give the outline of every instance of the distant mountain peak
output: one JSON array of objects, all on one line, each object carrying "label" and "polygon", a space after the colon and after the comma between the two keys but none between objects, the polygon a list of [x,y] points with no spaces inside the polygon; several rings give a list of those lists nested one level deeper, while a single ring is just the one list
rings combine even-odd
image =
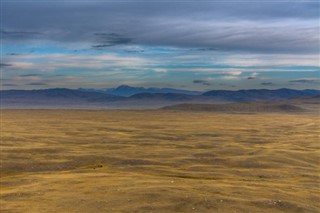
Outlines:
[{"label": "distant mountain peak", "polygon": [[144,88],[142,87],[135,87],[127,85],[123,84],[125,85],[121,85],[115,88],[116,89],[127,89],[136,88],[134,89],[139,88]]},{"label": "distant mountain peak", "polygon": [[[96,89],[87,89],[91,91],[100,92],[108,94],[121,96],[128,97],[136,94],[145,93],[153,94],[154,93],[174,93],[190,95],[200,95],[203,93],[199,91],[193,91],[176,89],[172,88],[164,88],[148,87],[150,88],[142,87],[137,87],[124,84],[114,88]],[[80,90],[85,91],[85,88]]]}]

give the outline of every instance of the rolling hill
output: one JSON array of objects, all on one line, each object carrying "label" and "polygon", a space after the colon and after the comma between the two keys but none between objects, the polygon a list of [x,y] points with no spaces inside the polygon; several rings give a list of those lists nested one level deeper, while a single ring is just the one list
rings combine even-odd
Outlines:
[{"label": "rolling hill", "polygon": [[320,95],[320,91],[318,90],[296,90],[284,88],[280,89],[274,90],[261,89],[243,90],[234,91],[222,90],[214,90],[203,93],[204,96],[216,97],[223,98],[228,101],[238,102],[267,101],[273,101],[284,100],[299,97],[308,97]]}]

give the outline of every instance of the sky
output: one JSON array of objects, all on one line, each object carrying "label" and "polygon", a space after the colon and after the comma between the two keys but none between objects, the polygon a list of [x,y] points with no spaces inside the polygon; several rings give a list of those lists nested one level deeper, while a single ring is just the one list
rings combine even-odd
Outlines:
[{"label": "sky", "polygon": [[320,89],[320,76],[319,59],[320,41],[319,35],[320,27],[319,17],[320,1],[248,0],[244,1],[236,0],[229,1],[187,0],[128,0],[124,1],[98,0],[0,0],[1,4],[0,30],[1,34],[1,90],[14,89],[75,88],[108,88],[124,85],[151,87],[166,87],[204,91],[216,89],[234,90],[245,89],[275,89],[280,88],[305,89]]}]

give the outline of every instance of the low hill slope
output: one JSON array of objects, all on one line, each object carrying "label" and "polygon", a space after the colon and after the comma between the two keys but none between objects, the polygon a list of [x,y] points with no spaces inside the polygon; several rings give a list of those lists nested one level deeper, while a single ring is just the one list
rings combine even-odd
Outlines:
[{"label": "low hill slope", "polygon": [[294,105],[302,108],[306,109],[311,112],[315,112],[319,114],[320,112],[320,96],[315,96],[311,97],[302,97],[291,99],[286,101],[282,101],[288,104]]},{"label": "low hill slope", "polygon": [[309,97],[316,96],[320,95],[320,91],[318,90],[296,90],[284,88],[280,89],[274,90],[261,89],[241,90],[235,91],[219,90],[215,90],[206,92],[203,94],[204,96],[219,97],[229,101],[242,102],[265,101],[276,101],[285,100],[293,98],[304,97]]},{"label": "low hill slope", "polygon": [[289,104],[283,104],[261,103],[232,103],[230,104],[180,104],[171,106],[163,107],[162,109],[166,110],[187,111],[194,111],[217,112],[242,112],[246,113],[253,112],[301,112],[305,111],[303,108],[299,107]]}]

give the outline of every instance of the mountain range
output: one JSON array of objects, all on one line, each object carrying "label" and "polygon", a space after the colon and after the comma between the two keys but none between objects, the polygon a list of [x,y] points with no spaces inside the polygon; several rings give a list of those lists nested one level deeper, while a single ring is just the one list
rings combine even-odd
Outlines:
[{"label": "mountain range", "polygon": [[141,87],[134,87],[126,85],[121,85],[121,86],[114,88],[97,89],[93,89],[79,88],[80,91],[99,92],[107,94],[121,96],[128,97],[136,94],[145,93],[174,93],[179,94],[196,95],[200,95],[204,92],[199,91],[179,90],[180,89],[166,88],[157,88],[153,87],[149,88]]},{"label": "mountain range", "polygon": [[128,97],[118,95],[108,94],[103,92],[90,90],[78,89],[52,88],[54,89],[32,90],[2,90],[0,93],[1,108],[81,108],[126,109],[143,109],[148,108],[152,109],[179,104],[220,104],[246,102],[256,102],[267,101],[271,102],[291,99],[292,98],[306,98],[320,95],[320,90],[301,90],[285,89],[269,90],[263,89],[230,91],[224,90],[213,90],[196,95],[181,93],[140,93],[134,94]]}]

